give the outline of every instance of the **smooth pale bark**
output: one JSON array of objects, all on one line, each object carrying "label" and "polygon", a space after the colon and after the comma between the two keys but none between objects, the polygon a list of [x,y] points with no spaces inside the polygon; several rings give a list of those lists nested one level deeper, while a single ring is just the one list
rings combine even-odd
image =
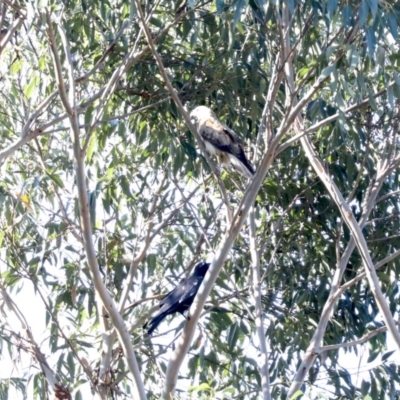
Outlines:
[{"label": "smooth pale bark", "polygon": [[223,265],[236,239],[259,190],[266,174],[273,161],[273,150],[271,147],[265,155],[252,181],[248,186],[241,204],[234,216],[232,224],[227,234],[220,244],[212,261],[209,269],[207,273],[191,308],[182,334],[178,341],[176,348],[171,358],[167,369],[163,397],[168,400],[173,398],[179,370],[192,342],[196,326],[202,310]]},{"label": "smooth pale bark", "polygon": [[258,359],[258,366],[261,378],[261,382],[263,398],[265,400],[271,400],[269,377],[269,359],[264,327],[263,311],[261,299],[261,285],[260,262],[259,252],[257,248],[256,234],[255,213],[254,207],[251,207],[249,214],[249,227],[250,249],[252,264],[252,278],[253,298],[255,310],[255,322],[260,349],[260,355]]},{"label": "smooth pale bark", "polygon": [[67,70],[70,84],[67,92],[63,76],[63,69],[56,44],[55,36],[53,32],[50,14],[47,11],[47,32],[50,39],[49,43],[53,59],[55,72],[61,100],[70,122],[70,128],[71,140],[73,144],[74,159],[80,216],[80,222],[84,243],[84,247],[91,277],[96,291],[116,330],[129,368],[132,374],[134,385],[135,398],[142,400],[146,400],[146,394],[133,348],[131,343],[130,334],[127,328],[114,300],[111,296],[103,282],[99,267],[93,242],[92,227],[90,217],[88,197],[86,183],[85,166],[84,162],[85,154],[80,145],[80,132],[76,107],[76,95],[74,78],[72,57],[70,53],[69,44],[63,29],[59,24],[58,29],[63,43],[66,60]]},{"label": "smooth pale bark", "polygon": [[[400,350],[400,334],[393,319],[392,315],[381,290],[374,266],[364,237],[362,233],[360,225],[355,219],[351,209],[338,188],[326,171],[308,136],[304,133],[304,126],[302,117],[299,113],[295,118],[295,129],[300,140],[300,142],[311,165],[325,186],[332,199],[336,204],[346,224],[352,233],[352,238],[341,261],[341,267],[337,269],[333,278],[333,285],[331,291],[331,295],[335,291],[339,284],[343,273],[346,259],[348,260],[356,245],[363,260],[365,271],[370,287],[387,328]],[[315,358],[319,353],[319,351],[329,318],[329,314],[335,301],[330,297],[324,307],[324,316],[323,323],[320,323],[307,351],[302,363],[295,376],[288,394],[289,399],[300,388]],[[283,28],[287,33],[284,41],[285,53],[287,56],[291,51],[289,36],[289,29],[285,30],[289,25],[289,15],[287,6],[283,4],[282,22]],[[288,92],[295,93],[294,72],[291,58],[287,57],[285,68]],[[292,100],[295,105],[294,109],[305,106],[304,98],[298,101],[295,97]],[[382,175],[377,178],[379,182]],[[375,197],[377,192],[375,189]],[[371,189],[374,188],[372,184]]]}]

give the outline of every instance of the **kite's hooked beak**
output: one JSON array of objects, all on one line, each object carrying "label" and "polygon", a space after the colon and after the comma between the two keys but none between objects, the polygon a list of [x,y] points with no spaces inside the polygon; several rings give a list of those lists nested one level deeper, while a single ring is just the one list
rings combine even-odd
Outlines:
[{"label": "kite's hooked beak", "polygon": [[190,119],[193,125],[195,125],[197,129],[197,126],[198,121],[197,117],[193,116],[190,116]]}]

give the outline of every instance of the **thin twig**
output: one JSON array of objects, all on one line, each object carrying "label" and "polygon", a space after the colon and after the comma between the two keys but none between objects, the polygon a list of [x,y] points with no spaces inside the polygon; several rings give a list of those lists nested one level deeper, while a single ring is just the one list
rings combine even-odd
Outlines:
[{"label": "thin twig", "polygon": [[0,57],[7,44],[11,39],[15,33],[19,28],[22,24],[26,18],[25,15],[20,14],[18,18],[13,22],[12,27],[11,25],[7,31],[7,34],[4,36],[2,41],[0,41]]},{"label": "thin twig", "polygon": [[34,357],[38,363],[45,377],[48,384],[53,392],[56,390],[57,385],[61,386],[57,379],[55,374],[50,367],[46,360],[46,358],[41,351],[39,346],[36,342],[34,338],[30,328],[24,316],[15,303],[11,298],[7,292],[4,286],[2,281],[0,279],[0,290],[2,297],[10,311],[14,313],[21,325],[21,327],[25,332],[29,346],[31,352]]},{"label": "thin twig", "polygon": [[[320,347],[320,354],[324,352],[341,349],[342,348],[351,347],[356,346],[362,344],[381,333],[388,331],[386,326],[383,326],[381,327],[369,332],[361,337],[360,339],[349,342],[332,345],[328,345]],[[397,326],[400,323],[396,322]]]}]

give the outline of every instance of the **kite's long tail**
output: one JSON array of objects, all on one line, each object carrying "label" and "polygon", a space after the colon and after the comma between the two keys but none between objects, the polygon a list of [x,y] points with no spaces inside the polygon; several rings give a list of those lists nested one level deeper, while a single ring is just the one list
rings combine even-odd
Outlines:
[{"label": "kite's long tail", "polygon": [[255,172],[253,167],[245,157],[241,157],[241,159],[239,159],[235,156],[231,154],[229,154],[231,165],[240,173],[244,176],[250,179],[253,177]]}]

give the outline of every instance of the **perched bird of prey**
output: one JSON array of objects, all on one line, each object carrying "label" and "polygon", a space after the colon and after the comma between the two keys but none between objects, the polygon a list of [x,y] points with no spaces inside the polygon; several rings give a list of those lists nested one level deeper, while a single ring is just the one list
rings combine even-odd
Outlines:
[{"label": "perched bird of prey", "polygon": [[151,335],[152,333],[166,316],[178,312],[182,314],[190,308],[207,271],[210,265],[209,263],[201,262],[196,266],[192,275],[186,279],[184,279],[170,292],[160,301],[160,309],[153,318],[144,325],[143,328],[148,330],[148,334]]},{"label": "perched bird of prey", "polygon": [[243,148],[241,139],[235,133],[235,132],[218,120],[214,112],[206,106],[198,106],[189,114],[195,124],[208,152],[212,155],[216,155],[223,166],[231,165],[236,170],[247,178],[252,178],[254,174],[254,169],[246,157]]}]

